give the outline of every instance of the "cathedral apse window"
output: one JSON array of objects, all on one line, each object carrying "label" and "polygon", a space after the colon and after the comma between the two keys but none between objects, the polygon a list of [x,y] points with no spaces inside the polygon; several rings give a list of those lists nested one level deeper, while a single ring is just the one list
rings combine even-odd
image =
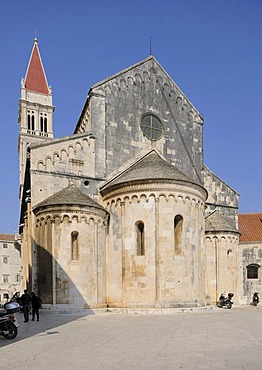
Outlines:
[{"label": "cathedral apse window", "polygon": [[251,264],[246,267],[247,269],[247,279],[258,279],[258,270],[260,266],[256,264]]},{"label": "cathedral apse window", "polygon": [[137,221],[135,225],[136,229],[136,241],[137,255],[142,256],[146,255],[145,254],[145,246],[144,229],[144,223],[141,221]]},{"label": "cathedral apse window", "polygon": [[145,136],[150,140],[156,141],[160,139],[163,135],[164,131],[164,127],[160,119],[155,115],[150,113],[145,113],[142,117],[140,125],[142,131]]},{"label": "cathedral apse window", "polygon": [[71,234],[71,259],[76,261],[79,260],[79,252],[78,237],[79,233],[77,231],[73,231]]},{"label": "cathedral apse window", "polygon": [[182,249],[182,243],[183,225],[183,217],[180,215],[176,215],[174,219],[174,238],[175,252],[176,254],[180,254]]}]

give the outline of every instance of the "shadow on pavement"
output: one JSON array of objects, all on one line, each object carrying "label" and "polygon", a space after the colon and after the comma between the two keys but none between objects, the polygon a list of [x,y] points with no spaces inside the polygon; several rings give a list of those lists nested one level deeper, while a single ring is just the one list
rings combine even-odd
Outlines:
[{"label": "shadow on pavement", "polygon": [[[0,348],[26,339],[33,336],[40,336],[55,335],[59,334],[59,327],[66,324],[70,322],[79,320],[83,317],[88,316],[83,314],[42,314],[40,309],[40,318],[39,322],[37,321],[31,321],[31,315],[28,323],[24,323],[24,318],[23,313],[19,312],[15,314],[16,318],[19,323],[18,334],[16,338],[12,340],[9,340],[0,335]],[[88,315],[91,315],[94,313],[89,313]]]}]

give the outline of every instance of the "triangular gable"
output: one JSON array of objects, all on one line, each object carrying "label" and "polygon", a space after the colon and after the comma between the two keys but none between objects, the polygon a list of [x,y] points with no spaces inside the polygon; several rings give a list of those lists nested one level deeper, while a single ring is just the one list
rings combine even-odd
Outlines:
[{"label": "triangular gable", "polygon": [[[160,72],[165,76],[170,86],[171,90],[177,90],[178,93],[183,96],[183,97],[199,117],[202,122],[200,123],[203,123],[203,119],[201,115],[191,102],[168,74],[158,61],[156,59],[154,56],[150,55],[149,57],[113,75],[93,85],[90,90],[90,94],[93,91],[98,90],[103,88],[103,86],[112,80],[120,78],[120,77],[128,72],[137,68],[138,67],[142,66],[144,64],[149,64],[148,69],[156,68],[156,66],[159,70],[157,75],[156,73],[156,77],[160,77]],[[160,87],[164,89],[164,85]]]}]

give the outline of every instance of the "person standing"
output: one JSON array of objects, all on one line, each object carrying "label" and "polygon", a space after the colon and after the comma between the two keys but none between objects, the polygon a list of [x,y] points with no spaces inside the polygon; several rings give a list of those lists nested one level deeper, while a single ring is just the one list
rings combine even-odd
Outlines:
[{"label": "person standing", "polygon": [[31,293],[32,309],[32,321],[34,321],[36,315],[37,321],[39,321],[39,310],[41,306],[41,301],[40,297],[39,297],[33,292]]},{"label": "person standing", "polygon": [[25,288],[24,293],[21,297],[21,301],[23,309],[24,317],[24,322],[28,322],[29,320],[29,311],[30,307],[31,297],[27,290]]}]

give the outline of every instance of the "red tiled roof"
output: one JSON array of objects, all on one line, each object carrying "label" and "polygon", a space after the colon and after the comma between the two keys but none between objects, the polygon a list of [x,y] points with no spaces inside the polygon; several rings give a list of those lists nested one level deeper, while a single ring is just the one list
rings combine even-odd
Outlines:
[{"label": "red tiled roof", "polygon": [[15,238],[14,234],[0,234],[0,241],[14,241],[14,236]]},{"label": "red tiled roof", "polygon": [[49,92],[47,81],[42,63],[38,47],[37,41],[35,41],[28,67],[25,80],[25,86],[28,90],[45,94],[48,94]]},{"label": "red tiled roof", "polygon": [[255,242],[262,241],[262,213],[251,213],[249,214],[239,214],[238,219],[239,229],[240,234],[241,232],[240,238],[240,242]]}]

